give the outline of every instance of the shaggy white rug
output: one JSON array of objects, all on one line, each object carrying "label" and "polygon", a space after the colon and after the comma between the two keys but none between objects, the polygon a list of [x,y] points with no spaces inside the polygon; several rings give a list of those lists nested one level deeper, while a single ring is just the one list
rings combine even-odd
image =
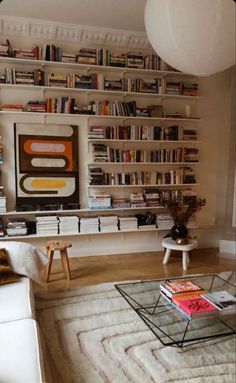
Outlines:
[{"label": "shaggy white rug", "polygon": [[182,349],[163,346],[159,341],[114,287],[114,282],[106,284],[75,288],[70,290],[53,292],[42,291],[36,294],[36,313],[42,336],[43,350],[47,380],[47,383],[197,383],[235,383],[235,337],[221,338]]}]

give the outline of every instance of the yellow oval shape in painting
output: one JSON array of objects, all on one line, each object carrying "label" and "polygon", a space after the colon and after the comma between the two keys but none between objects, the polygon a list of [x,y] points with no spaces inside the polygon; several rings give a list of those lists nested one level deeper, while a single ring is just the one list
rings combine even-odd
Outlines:
[{"label": "yellow oval shape in painting", "polygon": [[54,179],[56,180],[50,179],[34,179],[31,184],[33,189],[61,189],[65,187],[66,186],[66,182],[64,180],[60,180]]}]

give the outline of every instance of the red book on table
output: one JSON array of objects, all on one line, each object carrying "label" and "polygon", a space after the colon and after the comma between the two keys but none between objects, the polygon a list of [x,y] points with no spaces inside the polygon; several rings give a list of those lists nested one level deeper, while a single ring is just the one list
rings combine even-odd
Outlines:
[{"label": "red book on table", "polygon": [[202,297],[196,297],[196,299],[190,299],[182,300],[177,303],[179,303],[178,305],[188,316],[192,318],[196,318],[203,317],[211,315],[213,316],[217,314],[218,313],[218,309],[213,305],[205,299]]}]

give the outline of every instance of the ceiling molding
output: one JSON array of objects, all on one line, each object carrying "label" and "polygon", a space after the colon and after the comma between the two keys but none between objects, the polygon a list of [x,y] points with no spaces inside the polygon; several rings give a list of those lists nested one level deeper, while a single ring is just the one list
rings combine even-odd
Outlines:
[{"label": "ceiling molding", "polygon": [[39,39],[46,39],[61,42],[98,45],[102,45],[122,47],[127,47],[141,49],[150,49],[151,47],[146,34],[138,31],[130,31],[82,25],[70,24],[64,24],[34,19],[16,18],[4,16],[0,16],[0,28],[1,34],[5,35],[8,37],[12,36],[19,37],[28,37],[36,40]]}]

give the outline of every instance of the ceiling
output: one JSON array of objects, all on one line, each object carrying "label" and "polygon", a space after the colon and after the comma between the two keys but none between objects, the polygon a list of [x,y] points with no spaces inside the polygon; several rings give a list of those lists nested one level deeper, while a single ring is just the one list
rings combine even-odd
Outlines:
[{"label": "ceiling", "polygon": [[5,16],[30,18],[64,23],[68,23],[118,29],[128,30],[132,30],[141,32],[145,32],[144,21],[144,11],[146,0],[3,0],[0,4],[0,15]]}]

